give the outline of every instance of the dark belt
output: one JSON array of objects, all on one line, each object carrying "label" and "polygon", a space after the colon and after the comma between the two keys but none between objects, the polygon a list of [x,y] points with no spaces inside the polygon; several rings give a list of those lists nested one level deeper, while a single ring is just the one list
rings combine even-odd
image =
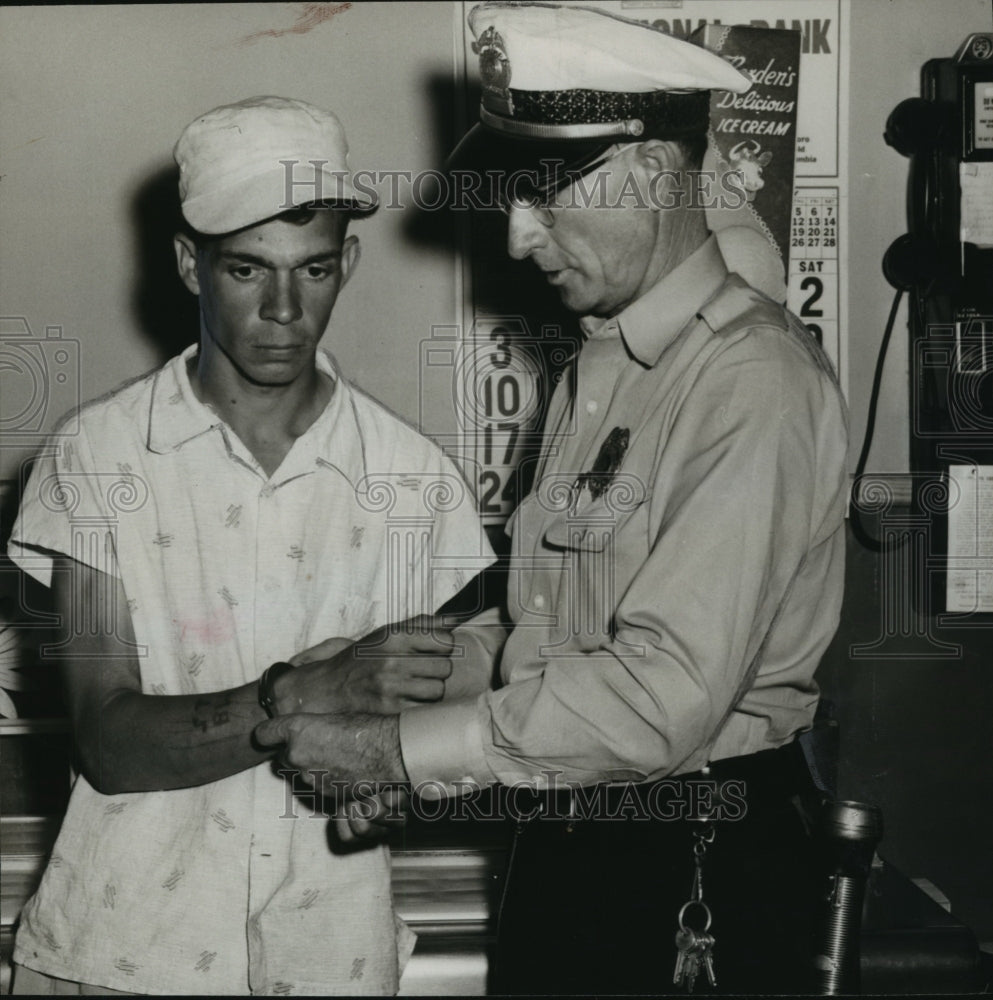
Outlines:
[{"label": "dark belt", "polygon": [[794,740],[782,747],[713,762],[707,768],[646,783],[605,784],[572,788],[561,786],[539,790],[524,786],[505,788],[507,812],[519,820],[561,820],[575,823],[598,819],[623,820],[740,819],[748,809],[787,801],[797,795],[805,798],[816,793],[801,747]]}]

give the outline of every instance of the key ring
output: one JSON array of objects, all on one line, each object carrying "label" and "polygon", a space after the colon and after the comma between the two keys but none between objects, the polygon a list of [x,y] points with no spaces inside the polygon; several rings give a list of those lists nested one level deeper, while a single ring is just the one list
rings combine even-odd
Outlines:
[{"label": "key ring", "polygon": [[694,931],[694,933],[701,934],[707,933],[712,923],[712,915],[710,910],[706,903],[701,900],[691,899],[684,904],[680,910],[677,919],[680,930],[687,931],[692,931],[693,929],[686,926],[684,920],[687,910],[694,905],[701,907],[706,916],[706,921],[704,926],[701,931]]}]

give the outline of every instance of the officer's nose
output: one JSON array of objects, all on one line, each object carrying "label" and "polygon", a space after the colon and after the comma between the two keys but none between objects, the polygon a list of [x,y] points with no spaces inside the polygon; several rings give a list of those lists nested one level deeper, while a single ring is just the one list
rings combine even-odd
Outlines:
[{"label": "officer's nose", "polygon": [[268,283],[265,296],[260,311],[260,316],[264,319],[271,320],[281,325],[286,325],[299,319],[303,315],[298,292],[292,274],[281,274],[276,272]]},{"label": "officer's nose", "polygon": [[526,206],[518,206],[511,204],[508,209],[508,227],[507,246],[509,255],[514,259],[524,259],[535,250],[545,245],[548,239],[548,228],[540,221],[537,209]]}]

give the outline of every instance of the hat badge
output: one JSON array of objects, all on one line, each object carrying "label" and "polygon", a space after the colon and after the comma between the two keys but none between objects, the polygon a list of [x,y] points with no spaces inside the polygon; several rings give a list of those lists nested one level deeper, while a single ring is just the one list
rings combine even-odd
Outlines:
[{"label": "hat badge", "polygon": [[483,102],[490,110],[512,117],[514,113],[513,102],[508,88],[511,77],[511,68],[504,42],[498,31],[491,24],[472,46],[474,52],[479,55],[479,62],[481,81],[484,89]]}]

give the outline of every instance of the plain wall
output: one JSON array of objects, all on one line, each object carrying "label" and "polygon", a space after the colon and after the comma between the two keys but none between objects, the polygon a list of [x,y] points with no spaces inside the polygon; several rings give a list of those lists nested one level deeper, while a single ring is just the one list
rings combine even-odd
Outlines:
[{"label": "plain wall", "polygon": [[[269,3],[0,8],[0,93],[0,173],[0,316],[24,316],[36,337],[53,325],[79,342],[79,398],[87,400],[164,361],[171,354],[151,333],[134,302],[144,262],[134,203],[144,185],[172,165],[171,148],[184,126],[205,109],[264,93],[296,97],[336,111],[345,126],[353,169],[419,171],[437,167],[454,133],[449,104],[432,100],[440,85],[453,81],[453,7],[446,3],[275,4]],[[410,238],[408,212],[385,208],[352,227],[362,240],[362,261],[338,301],[325,342],[349,376],[409,419],[416,418],[418,341],[430,336],[433,324],[452,324],[455,316],[455,268],[451,247]],[[0,450],[0,478],[16,477],[18,464],[31,448]],[[293,31],[309,8],[344,9],[306,31]],[[65,392],[53,398],[47,426],[74,400]],[[199,333],[193,323],[179,338],[191,343]],[[174,270],[167,247],[162,270]],[[22,390],[5,371],[12,392]],[[173,281],[175,296],[189,295]]]}]

